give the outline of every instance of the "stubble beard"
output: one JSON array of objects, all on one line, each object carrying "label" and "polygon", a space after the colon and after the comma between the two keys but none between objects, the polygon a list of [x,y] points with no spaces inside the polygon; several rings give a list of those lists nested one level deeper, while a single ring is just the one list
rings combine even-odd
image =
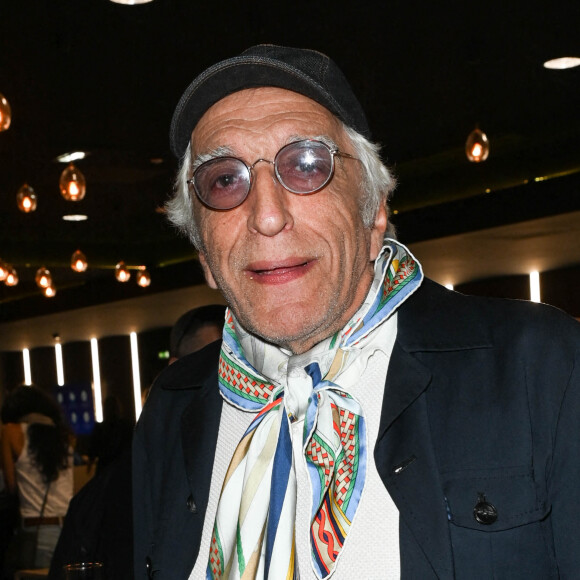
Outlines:
[{"label": "stubble beard", "polygon": [[[252,299],[240,298],[221,274],[216,261],[208,259],[206,254],[206,260],[217,285],[239,324],[248,332],[267,342],[290,351],[294,354],[302,354],[326,338],[334,334],[345,326],[361,305],[364,300],[372,282],[370,275],[366,290],[355,304],[358,285],[354,282],[350,287],[347,296],[341,299],[340,286],[326,286],[316,299],[316,304],[326,305],[326,314],[320,317],[320,309],[313,308],[293,314],[291,306],[286,316],[301,316],[300,330],[293,332],[274,331],[275,321],[271,324],[256,324],[256,317],[251,315],[261,306],[252,303]],[[361,274],[354,271],[348,273],[344,272],[344,260],[341,255],[340,271],[354,280]]]}]

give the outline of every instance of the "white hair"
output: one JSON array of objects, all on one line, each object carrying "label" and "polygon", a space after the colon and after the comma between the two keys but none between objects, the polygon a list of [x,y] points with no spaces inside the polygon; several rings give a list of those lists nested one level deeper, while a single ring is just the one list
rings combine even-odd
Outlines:
[{"label": "white hair", "polygon": [[343,123],[343,128],[353,147],[355,156],[361,161],[362,169],[362,181],[360,185],[362,193],[360,204],[361,217],[366,228],[370,228],[373,224],[378,211],[381,205],[385,205],[389,217],[385,237],[396,238],[395,228],[391,223],[388,203],[396,186],[396,179],[380,158],[380,145],[371,142],[356,131]]},{"label": "white hair", "polygon": [[[354,130],[343,123],[343,128],[352,145],[354,157],[360,159],[363,169],[360,187],[363,192],[360,202],[361,217],[366,228],[370,228],[373,224],[378,211],[381,205],[385,205],[390,218],[388,202],[396,185],[396,180],[382,161],[380,155],[380,146],[371,142]],[[173,195],[165,205],[168,217],[172,224],[188,237],[195,247],[199,249],[203,246],[197,225],[189,186],[186,181],[191,178],[192,170],[191,142],[189,143],[180,163],[174,184]],[[395,230],[389,218],[385,237],[396,238]]]}]

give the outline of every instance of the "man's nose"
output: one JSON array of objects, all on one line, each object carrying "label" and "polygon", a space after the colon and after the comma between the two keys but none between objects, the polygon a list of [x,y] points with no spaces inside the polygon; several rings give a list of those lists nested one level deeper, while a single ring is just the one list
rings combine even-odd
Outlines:
[{"label": "man's nose", "polygon": [[289,192],[280,184],[275,175],[273,163],[268,161],[261,160],[253,165],[253,173],[252,190],[246,201],[249,205],[248,227],[251,232],[271,237],[276,235],[285,229],[290,229],[293,225],[293,219],[288,204]]}]

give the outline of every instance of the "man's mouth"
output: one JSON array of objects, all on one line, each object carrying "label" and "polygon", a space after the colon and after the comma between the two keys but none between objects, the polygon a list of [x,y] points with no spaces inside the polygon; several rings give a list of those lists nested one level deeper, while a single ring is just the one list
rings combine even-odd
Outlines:
[{"label": "man's mouth", "polygon": [[264,263],[266,262],[252,264],[246,270],[247,274],[250,279],[260,283],[269,284],[283,284],[294,280],[304,275],[314,264],[316,260],[304,259],[293,259],[278,263],[274,262]]}]

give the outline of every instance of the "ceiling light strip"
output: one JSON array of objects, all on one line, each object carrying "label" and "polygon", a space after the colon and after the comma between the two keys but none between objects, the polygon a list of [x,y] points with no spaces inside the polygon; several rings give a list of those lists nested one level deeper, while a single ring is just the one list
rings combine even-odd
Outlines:
[{"label": "ceiling light strip", "polygon": [[65,384],[64,375],[63,357],[62,352],[62,347],[60,343],[56,343],[55,346],[56,372],[57,370],[57,382],[58,386],[62,386]]},{"label": "ceiling light strip", "polygon": [[102,394],[101,387],[100,371],[98,347],[98,342],[96,338],[91,338],[91,355],[92,359],[93,381],[94,408],[96,421],[100,423],[103,421]]},{"label": "ceiling light strip", "polygon": [[137,335],[134,331],[130,333],[131,354],[133,377],[135,412],[136,421],[138,420],[142,410],[141,387],[138,350]]},{"label": "ceiling light strip", "polygon": [[28,348],[24,348],[22,352],[23,354],[24,379],[25,385],[30,386],[32,385],[31,372],[30,356]]},{"label": "ceiling light strip", "polygon": [[539,271],[533,271],[529,273],[530,285],[530,300],[534,302],[541,302],[540,290],[540,286]]}]

